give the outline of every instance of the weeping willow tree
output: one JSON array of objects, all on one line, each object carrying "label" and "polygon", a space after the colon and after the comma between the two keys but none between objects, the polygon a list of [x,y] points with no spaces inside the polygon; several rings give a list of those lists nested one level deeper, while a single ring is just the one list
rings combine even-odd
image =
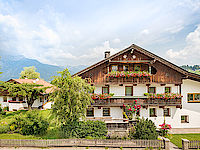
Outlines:
[{"label": "weeping willow tree", "polygon": [[72,124],[79,121],[80,118],[84,118],[86,113],[86,109],[93,101],[90,94],[93,90],[93,87],[87,83],[86,83],[84,79],[82,79],[78,76],[72,77],[67,69],[63,71],[59,72],[60,76],[55,76],[52,82],[53,85],[57,86],[57,88],[51,96],[54,102],[53,109],[53,113],[56,117],[61,125]]}]

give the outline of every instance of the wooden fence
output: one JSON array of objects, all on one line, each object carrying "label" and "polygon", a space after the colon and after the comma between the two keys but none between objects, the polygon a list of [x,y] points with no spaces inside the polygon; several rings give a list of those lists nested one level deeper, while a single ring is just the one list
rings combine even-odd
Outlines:
[{"label": "wooden fence", "polygon": [[182,139],[182,150],[195,149],[199,149],[200,147],[200,140],[194,140],[190,141],[186,139]]},{"label": "wooden fence", "polygon": [[124,140],[104,139],[57,139],[39,140],[35,140],[29,139],[31,140],[19,139],[0,139],[0,146],[3,147],[69,147],[73,146],[77,147],[81,146],[86,147],[86,146],[97,147],[122,147],[141,148],[151,147],[154,148],[163,148],[167,149],[166,146],[167,145],[165,140]]},{"label": "wooden fence", "polygon": [[189,141],[188,148],[191,149],[196,149],[200,148],[200,141]]}]

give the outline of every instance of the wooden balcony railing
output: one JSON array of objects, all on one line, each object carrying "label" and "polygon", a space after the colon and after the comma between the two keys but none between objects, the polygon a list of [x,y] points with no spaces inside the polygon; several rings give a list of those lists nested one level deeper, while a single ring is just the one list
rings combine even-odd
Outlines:
[{"label": "wooden balcony railing", "polygon": [[139,105],[146,106],[177,106],[181,107],[181,98],[177,99],[172,99],[168,100],[164,99],[150,99],[144,96],[112,96],[114,97],[104,100],[94,100],[93,106],[102,106],[106,105],[111,106],[123,106],[123,104],[131,104],[135,101],[133,100],[137,100],[137,104]]},{"label": "wooden balcony railing", "polygon": [[128,77],[130,78],[122,77],[119,78],[115,77],[109,77],[107,76],[105,80],[106,83],[115,84],[119,84],[130,83],[134,83],[136,84],[141,83],[148,84],[146,83],[151,83],[153,81],[153,77],[139,77],[141,78],[137,77]]}]

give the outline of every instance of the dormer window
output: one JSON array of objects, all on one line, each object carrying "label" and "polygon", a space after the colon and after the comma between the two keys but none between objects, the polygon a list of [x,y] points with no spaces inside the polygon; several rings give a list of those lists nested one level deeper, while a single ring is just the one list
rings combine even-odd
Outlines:
[{"label": "dormer window", "polygon": [[123,71],[129,71],[129,66],[127,65],[123,65]]},{"label": "dormer window", "polygon": [[111,67],[111,71],[118,71],[118,65],[112,65]]}]

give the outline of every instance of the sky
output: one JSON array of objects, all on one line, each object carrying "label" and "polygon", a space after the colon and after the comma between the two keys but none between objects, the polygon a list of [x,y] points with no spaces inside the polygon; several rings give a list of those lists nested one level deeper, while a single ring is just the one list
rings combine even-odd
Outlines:
[{"label": "sky", "polygon": [[200,0],[142,0],[138,1],[134,0],[41,0],[0,0],[0,55],[7,54],[22,55],[28,58],[36,59],[42,63],[65,66],[87,65],[88,66],[103,59],[105,51],[109,51],[113,54],[133,44],[140,46],[178,65],[182,65],[186,64],[191,65],[197,64],[200,65]]}]

